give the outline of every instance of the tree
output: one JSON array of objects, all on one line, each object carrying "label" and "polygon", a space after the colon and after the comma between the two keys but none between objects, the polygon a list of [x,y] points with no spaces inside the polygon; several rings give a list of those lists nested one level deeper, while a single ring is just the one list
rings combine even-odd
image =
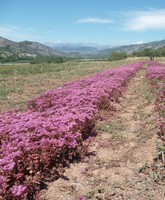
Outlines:
[{"label": "tree", "polygon": [[158,49],[159,53],[160,58],[161,57],[165,57],[165,47],[160,48]]},{"label": "tree", "polygon": [[147,48],[142,51],[134,51],[132,52],[132,56],[143,57],[148,57],[151,59],[149,60],[154,60],[155,56],[156,57],[164,56],[165,54],[165,50],[161,49],[157,49]]},{"label": "tree", "polygon": [[155,50],[150,48],[147,48],[143,50],[143,55],[148,57],[151,59],[149,60],[154,60],[154,59],[156,55],[156,54]]},{"label": "tree", "polygon": [[126,59],[128,56],[126,52],[112,52],[108,58],[109,61],[113,61],[118,60]]}]

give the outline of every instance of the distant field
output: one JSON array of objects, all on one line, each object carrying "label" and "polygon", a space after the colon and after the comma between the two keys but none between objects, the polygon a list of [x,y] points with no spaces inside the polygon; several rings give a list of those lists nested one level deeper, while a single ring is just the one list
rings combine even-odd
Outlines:
[{"label": "distant field", "polygon": [[45,63],[45,64],[28,65],[26,64],[0,66],[0,112],[4,112],[15,109],[24,110],[26,109],[27,101],[32,98],[44,92],[61,86],[65,83],[76,80],[82,77],[89,76],[93,74],[104,70],[123,65],[130,63],[135,62],[135,60],[127,60],[123,61],[117,61],[113,62],[105,61],[90,61],[80,62],[72,61],[59,64],[54,63],[50,64]]}]

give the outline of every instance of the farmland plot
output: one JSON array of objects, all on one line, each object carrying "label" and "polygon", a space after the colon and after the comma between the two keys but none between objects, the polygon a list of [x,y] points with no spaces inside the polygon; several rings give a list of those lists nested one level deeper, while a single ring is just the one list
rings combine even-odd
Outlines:
[{"label": "farmland plot", "polygon": [[115,69],[106,71],[99,73],[92,77],[87,78],[67,84],[63,87],[46,93],[35,99],[32,99],[29,103],[29,110],[23,113],[17,112],[8,112],[0,116],[1,158],[0,162],[1,180],[1,196],[6,199],[17,198],[32,198],[37,197],[39,188],[40,188],[46,174],[52,174],[56,178],[60,176],[59,167],[68,165],[70,161],[80,157],[85,151],[85,146],[84,142],[89,136],[95,124],[95,119],[100,108],[101,109],[111,109],[114,103],[122,93],[127,81],[139,70],[143,63],[136,63],[131,65],[125,66]]},{"label": "farmland plot", "polygon": [[[56,199],[62,200],[109,199],[163,199],[163,189],[162,182],[156,183],[159,181],[160,171],[155,171],[153,161],[157,152],[156,145],[157,138],[155,133],[160,129],[156,127],[155,119],[158,116],[155,111],[154,98],[150,90],[145,77],[146,70],[143,63],[136,63],[125,66],[101,72],[93,76],[75,81],[65,85],[57,89],[48,91],[36,98],[30,100],[28,104],[28,110],[24,112],[9,112],[5,113],[0,116],[0,137],[1,141],[0,174],[0,194],[3,199],[47,199],[45,200]],[[39,192],[46,184],[50,187],[45,191]],[[77,164],[74,162],[82,160]]]},{"label": "farmland plot", "polygon": [[155,200],[164,200],[164,182],[163,175],[165,170],[161,161],[158,165],[157,157],[158,149],[157,143],[159,139],[156,133],[159,133],[160,129],[157,125],[156,118],[157,120],[159,114],[155,110],[155,96],[151,93],[150,86],[146,79],[146,64],[129,83],[123,97],[119,98],[119,103],[115,104],[116,110],[114,111],[101,110],[101,119],[97,120],[96,129],[98,134],[89,146],[89,151],[91,154],[79,164],[73,163],[70,168],[65,171],[64,176],[48,185],[48,189],[42,193],[42,199],[47,200],[63,199],[70,200],[86,200],[90,199],[95,200],[99,199],[104,200],[135,199],[146,200],[146,199]]}]

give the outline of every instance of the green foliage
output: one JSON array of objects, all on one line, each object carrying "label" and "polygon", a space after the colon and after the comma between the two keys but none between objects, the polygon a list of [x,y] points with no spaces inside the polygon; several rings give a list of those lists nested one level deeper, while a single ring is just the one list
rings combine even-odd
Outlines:
[{"label": "green foliage", "polygon": [[18,44],[23,45],[30,45],[34,42],[29,41],[25,41],[27,40],[21,42]]},{"label": "green foliage", "polygon": [[148,167],[149,169],[149,166],[146,162],[143,166],[138,169],[139,174],[140,173],[143,173]]},{"label": "green foliage", "polygon": [[18,63],[31,62],[33,61],[33,58],[32,57],[28,57],[24,56],[23,57],[19,57],[16,55],[12,55],[5,57],[4,57],[0,55],[0,61],[1,63],[16,62]]},{"label": "green foliage", "polygon": [[143,52],[144,56],[148,57],[152,60],[154,60],[154,57],[157,56],[158,53],[157,50],[151,48],[147,48],[146,50],[145,48]]},{"label": "green foliage", "polygon": [[101,124],[99,128],[98,129],[104,132],[107,132],[112,133],[113,129],[114,128],[110,125],[105,124]]},{"label": "green foliage", "polygon": [[152,101],[153,97],[153,96],[150,90],[150,89],[146,91],[145,96],[148,102],[149,105]]},{"label": "green foliage", "polygon": [[2,99],[6,99],[8,94],[16,92],[16,88],[13,87],[5,88],[0,85],[1,86],[0,89],[0,101]]},{"label": "green foliage", "polygon": [[12,54],[12,55],[5,57],[1,55],[0,56],[0,61],[1,63],[14,62],[27,62],[33,64],[45,63],[46,62],[50,64],[51,63],[62,63],[64,62],[64,58],[60,56],[56,57],[58,56],[36,56],[35,58],[28,56],[22,56],[20,57],[17,55]]},{"label": "green foliage", "polygon": [[11,45],[8,45],[4,47],[0,47],[0,51],[5,51],[10,52],[11,51],[10,46]]},{"label": "green foliage", "polygon": [[58,56],[54,57],[56,56],[46,57],[42,56],[38,56],[36,57],[32,60],[31,64],[37,64],[45,62],[50,63],[48,64],[55,63],[63,63],[64,62],[64,58],[60,56],[56,57]]},{"label": "green foliage", "polygon": [[126,59],[128,56],[126,52],[112,52],[109,57],[108,60],[111,61],[119,60]]},{"label": "green foliage", "polygon": [[142,51],[136,51],[132,52],[132,56],[143,57],[148,57],[152,60],[154,60],[155,57],[165,57],[165,47],[163,47],[161,48],[155,49],[151,48],[147,48]]},{"label": "green foliage", "polygon": [[32,65],[28,64],[30,65],[24,65],[22,68],[20,65],[16,66],[5,66],[0,68],[0,75],[11,76],[26,75],[24,76],[28,75],[41,74],[53,72],[58,72],[64,69],[66,67],[64,66],[56,65],[52,65],[44,63],[45,64],[41,63],[40,64]]}]

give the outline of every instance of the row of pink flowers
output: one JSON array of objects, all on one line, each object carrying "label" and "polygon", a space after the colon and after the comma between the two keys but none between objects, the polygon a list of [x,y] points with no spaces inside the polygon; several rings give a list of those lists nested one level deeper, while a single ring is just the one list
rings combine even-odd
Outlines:
[{"label": "row of pink flowers", "polygon": [[64,87],[49,91],[36,98],[29,101],[29,110],[23,113],[17,112],[8,112],[0,115],[0,196],[4,199],[32,199],[37,195],[36,191],[40,189],[41,183],[44,182],[46,177],[53,172],[55,179],[59,174],[58,169],[59,167],[68,165],[70,161],[81,157],[81,155],[85,150],[85,141],[90,135],[94,127],[99,110],[103,108],[107,109],[111,109],[111,102],[116,101],[117,99],[122,93],[127,82],[139,69],[144,63],[136,63],[130,65],[105,71],[88,78],[84,78],[80,80],[64,85]]},{"label": "row of pink flowers", "polygon": [[161,64],[157,62],[149,62],[147,70],[147,74],[146,76],[147,78],[150,82],[152,92],[155,94],[156,98],[155,105],[156,103],[156,108],[159,114],[158,120],[158,124],[162,134],[165,135],[165,65]]}]

